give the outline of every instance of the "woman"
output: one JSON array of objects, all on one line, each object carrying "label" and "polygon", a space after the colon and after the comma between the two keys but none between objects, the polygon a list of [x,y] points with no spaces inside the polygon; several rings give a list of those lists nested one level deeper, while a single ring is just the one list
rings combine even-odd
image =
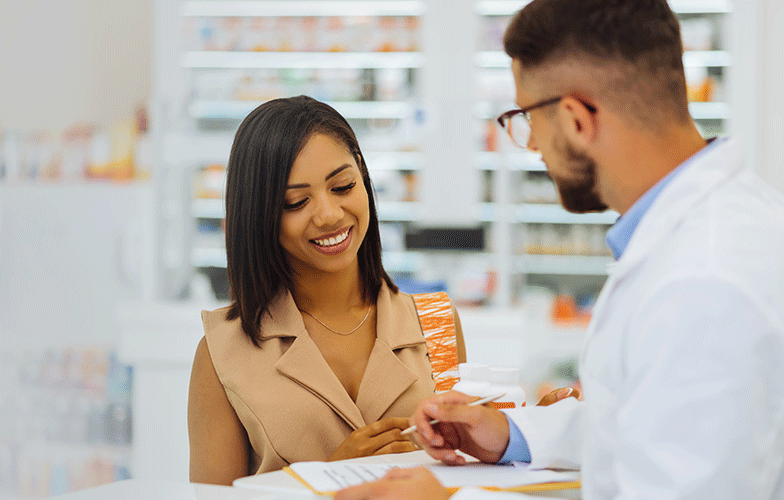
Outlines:
[{"label": "woman", "polygon": [[[377,216],[367,166],[350,125],[332,107],[304,96],[270,101],[253,110],[238,129],[229,159],[227,185],[226,245],[232,302],[228,307],[203,313],[205,336],[198,345],[191,377],[188,418],[191,453],[191,481],[229,485],[237,477],[279,469],[291,462],[303,460],[334,460],[376,454],[412,451],[415,447],[400,434],[417,402],[435,391],[425,342],[412,297],[399,291],[383,269]],[[461,328],[453,308],[459,362],[464,362]]]}]

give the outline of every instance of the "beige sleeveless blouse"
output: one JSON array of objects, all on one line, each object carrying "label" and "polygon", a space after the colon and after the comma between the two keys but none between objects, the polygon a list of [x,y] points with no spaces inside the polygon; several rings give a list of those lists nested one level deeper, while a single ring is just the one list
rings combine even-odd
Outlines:
[{"label": "beige sleeveless blouse", "polygon": [[252,449],[250,470],[259,473],[276,470],[296,461],[326,460],[352,431],[386,417],[408,417],[419,400],[435,393],[427,347],[411,295],[403,293],[392,293],[385,284],[379,292],[377,303],[377,336],[355,403],[349,396],[306,331],[301,315],[288,291],[274,302],[262,321],[260,347],[254,346],[241,329],[240,320],[226,321],[226,308],[202,312],[206,339],[213,365],[231,403],[248,434]]}]

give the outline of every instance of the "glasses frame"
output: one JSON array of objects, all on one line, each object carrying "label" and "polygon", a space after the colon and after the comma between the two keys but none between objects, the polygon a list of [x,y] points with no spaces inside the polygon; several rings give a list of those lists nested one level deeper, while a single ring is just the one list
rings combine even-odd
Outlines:
[{"label": "glasses frame", "polygon": [[[528,146],[525,144],[518,144],[511,135],[511,131],[507,128],[507,124],[511,122],[511,118],[521,113],[529,123],[529,140],[530,138],[530,113],[532,110],[560,102],[567,95],[562,95],[560,96],[546,99],[533,104],[524,108],[518,108],[510,110],[498,116],[497,121],[500,126],[507,132],[515,145],[524,148]],[[596,108],[580,99],[578,99],[591,113],[596,113]]]}]

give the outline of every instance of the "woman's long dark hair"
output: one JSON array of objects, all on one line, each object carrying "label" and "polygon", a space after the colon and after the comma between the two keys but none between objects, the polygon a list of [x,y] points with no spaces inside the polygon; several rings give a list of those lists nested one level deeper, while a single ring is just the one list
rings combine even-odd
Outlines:
[{"label": "woman's long dark hair", "polygon": [[383,280],[396,293],[397,288],[383,268],[378,220],[373,191],[366,164],[355,135],[347,121],[333,107],[305,96],[272,100],[260,105],[245,118],[236,133],[228,164],[226,196],[226,247],[229,279],[232,302],[226,317],[228,321],[239,318],[244,332],[257,347],[261,339],[259,325],[271,302],[283,292],[292,288],[294,279],[279,238],[286,186],[291,169],[296,157],[313,134],[325,134],[344,144],[357,161],[369,201],[369,223],[367,232],[358,252],[363,299],[374,304]]}]

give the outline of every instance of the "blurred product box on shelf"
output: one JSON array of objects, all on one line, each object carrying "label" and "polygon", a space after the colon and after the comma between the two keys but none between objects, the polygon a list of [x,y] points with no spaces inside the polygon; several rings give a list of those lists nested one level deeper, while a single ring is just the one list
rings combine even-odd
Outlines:
[{"label": "blurred product box on shelf", "polygon": [[0,374],[6,382],[0,389],[0,409],[3,425],[0,429],[0,495],[18,495],[22,497],[41,498],[128,478],[132,439],[131,408],[133,377],[132,368],[119,362],[114,351],[101,347],[67,347],[60,349],[13,351],[0,351]]},{"label": "blurred product box on shelf", "polygon": [[528,223],[517,233],[518,243],[518,253],[538,255],[610,255],[610,250],[604,239],[609,226],[590,224],[538,224]]},{"label": "blurred product box on shelf", "polygon": [[46,130],[35,130],[25,131],[0,129],[0,180],[11,181],[69,181],[89,179],[122,182],[147,179],[150,174],[152,153],[147,128],[146,110],[140,108],[135,119],[117,122],[110,131],[86,124],[76,124],[64,130],[58,139],[54,132]]},{"label": "blurred product box on shelf", "polygon": [[195,195],[197,198],[210,199],[221,199],[224,195],[226,187],[226,166],[219,164],[212,164],[200,169],[197,173],[196,178]]},{"label": "blurred product box on shelf", "polygon": [[693,17],[680,20],[681,35],[684,51],[707,51],[715,49],[714,36],[715,38],[715,25],[713,19],[702,17]]},{"label": "blurred product box on shelf", "polygon": [[184,19],[183,34],[187,49],[194,51],[293,52],[407,52],[420,50],[419,19],[414,16],[280,16],[276,17],[188,17]]}]

